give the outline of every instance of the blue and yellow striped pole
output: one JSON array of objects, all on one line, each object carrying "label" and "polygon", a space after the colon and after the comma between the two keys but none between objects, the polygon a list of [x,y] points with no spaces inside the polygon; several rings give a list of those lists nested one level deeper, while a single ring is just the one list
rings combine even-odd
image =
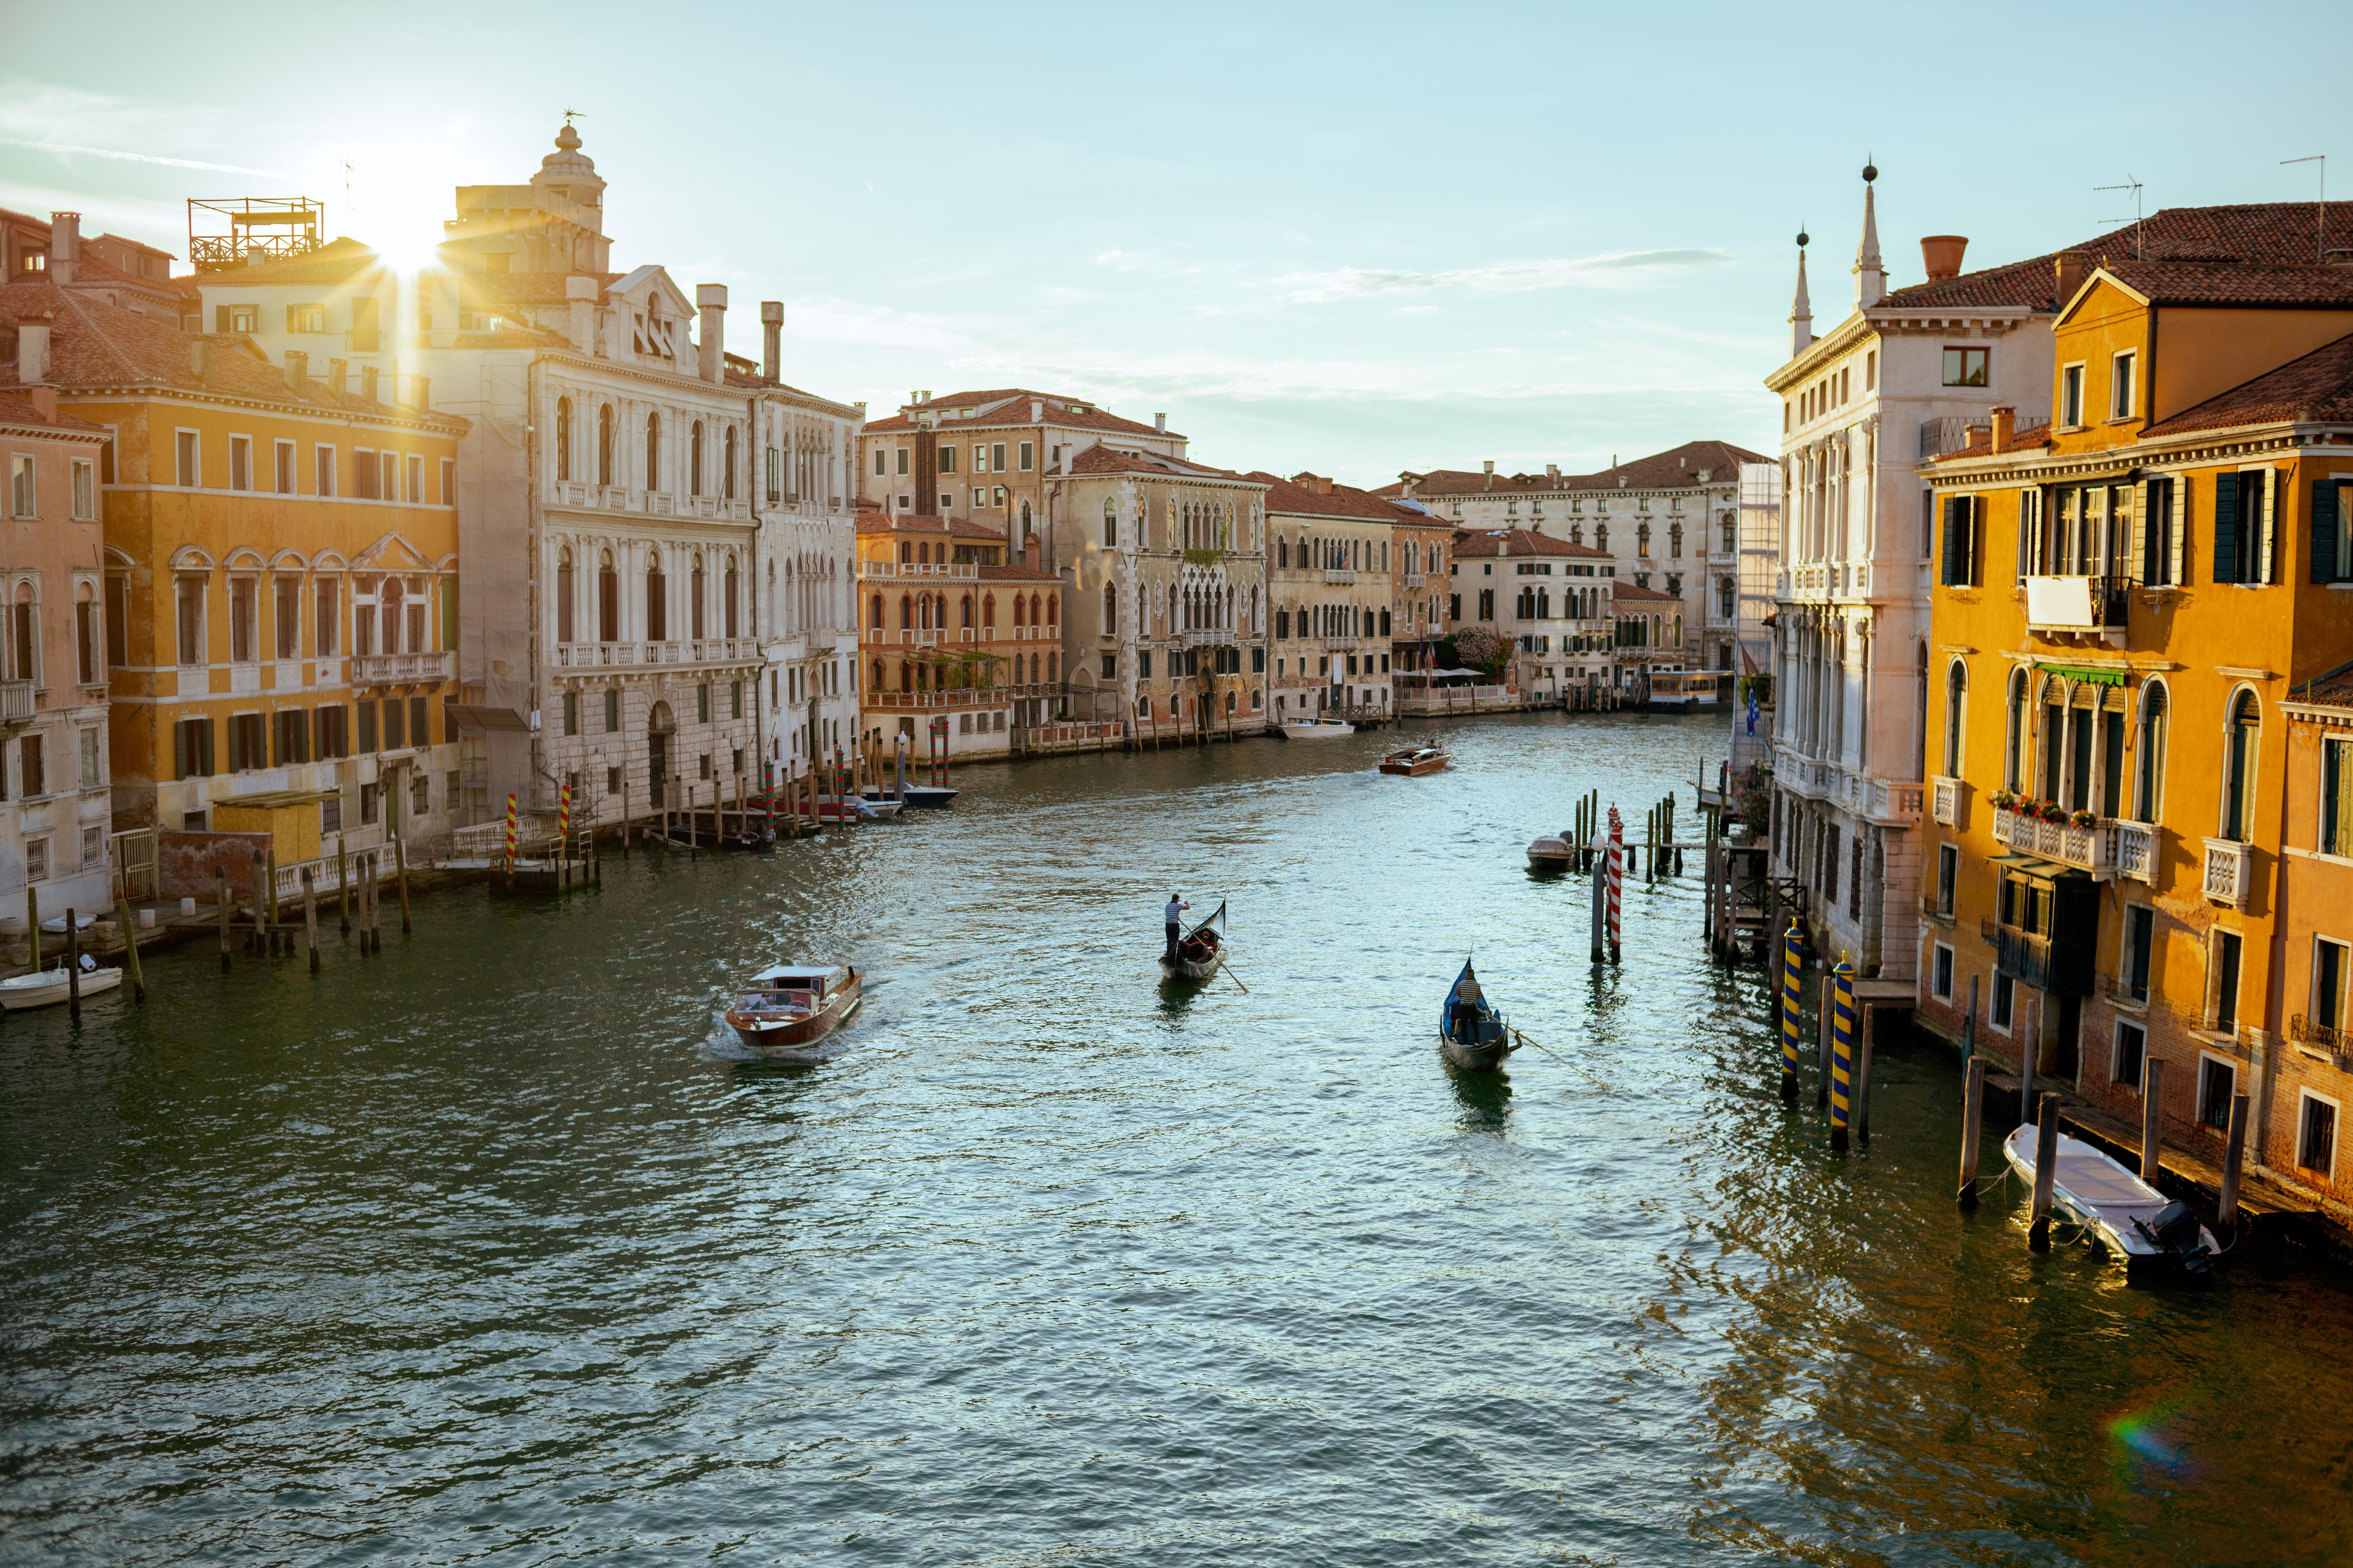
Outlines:
[{"label": "blue and yellow striped pole", "polygon": [[1782,940],[1782,981],[1780,988],[1780,1026],[1782,1053],[1781,1095],[1785,1101],[1794,1102],[1798,1093],[1800,1054],[1800,990],[1802,934],[1794,917]]},{"label": "blue and yellow striped pole", "polygon": [[1831,1105],[1831,1146],[1834,1151],[1844,1151],[1848,1146],[1852,1112],[1852,1100],[1854,1067],[1855,1036],[1854,971],[1842,956],[1831,972],[1833,1010]]}]

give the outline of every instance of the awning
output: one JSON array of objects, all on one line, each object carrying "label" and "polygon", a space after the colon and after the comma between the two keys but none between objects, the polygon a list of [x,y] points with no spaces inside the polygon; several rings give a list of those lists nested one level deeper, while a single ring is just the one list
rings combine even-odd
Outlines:
[{"label": "awning", "polygon": [[529,726],[523,717],[508,708],[459,704],[452,704],[449,709],[460,729],[486,731],[528,731]]},{"label": "awning", "polygon": [[2120,669],[2065,666],[2037,661],[2035,668],[2076,682],[2098,684],[2121,689],[2126,685],[2126,672]]}]

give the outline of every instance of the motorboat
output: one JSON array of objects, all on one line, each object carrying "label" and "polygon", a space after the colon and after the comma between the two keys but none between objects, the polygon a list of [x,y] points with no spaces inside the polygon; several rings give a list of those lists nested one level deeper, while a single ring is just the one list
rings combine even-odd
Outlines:
[{"label": "motorboat", "polygon": [[1451,760],[1445,749],[1433,740],[1416,746],[1391,752],[1378,765],[1379,773],[1418,777],[1446,769]]},{"label": "motorboat", "polygon": [[1348,721],[1325,718],[1303,718],[1286,720],[1277,727],[1276,733],[1287,740],[1317,740],[1345,737],[1355,733],[1356,727]]},{"label": "motorboat", "polygon": [[[2094,1145],[2063,1133],[2058,1135],[2052,1197],[2054,1210],[2084,1229],[2129,1270],[2168,1269],[2197,1278],[2206,1276],[2221,1249],[2185,1204],[2166,1197]],[[2015,1129],[2003,1142],[2004,1153],[2010,1168],[2032,1190],[2039,1127],[2028,1122]]]},{"label": "motorboat", "polygon": [[1540,836],[1527,847],[1526,855],[1531,869],[1545,872],[1559,872],[1571,869],[1577,855],[1568,835]]},{"label": "motorboat", "polygon": [[860,818],[866,821],[890,821],[901,814],[905,803],[902,800],[870,797],[851,797],[851,803]]},{"label": "motorboat", "polygon": [[[0,1009],[16,1012],[69,1002],[72,989],[69,973],[62,965],[54,969],[28,973],[0,981]],[[120,986],[123,973],[119,967],[85,967],[79,974],[79,993],[84,999]]]},{"label": "motorboat", "polygon": [[[66,933],[66,915],[60,914],[41,921],[40,931],[45,934],[62,935]],[[99,917],[88,911],[76,911],[75,927],[77,931],[88,930]]]},{"label": "motorboat", "polygon": [[955,788],[911,784],[904,787],[902,797],[907,806],[921,808],[936,808],[949,806],[961,792]]},{"label": "motorboat", "polygon": [[1442,1055],[1449,1063],[1463,1070],[1487,1072],[1498,1070],[1516,1047],[1516,1040],[1499,1012],[1484,998],[1469,959],[1448,993],[1441,1009],[1439,1029]]},{"label": "motorboat", "polygon": [[761,971],[746,981],[723,1017],[745,1047],[765,1053],[805,1050],[847,1022],[862,1002],[862,980],[854,967],[837,965],[777,965]]},{"label": "motorboat", "polygon": [[1210,979],[1226,958],[1226,948],[1222,933],[1227,906],[1222,900],[1215,911],[1180,936],[1174,956],[1164,952],[1160,962],[1165,974],[1198,984]]}]

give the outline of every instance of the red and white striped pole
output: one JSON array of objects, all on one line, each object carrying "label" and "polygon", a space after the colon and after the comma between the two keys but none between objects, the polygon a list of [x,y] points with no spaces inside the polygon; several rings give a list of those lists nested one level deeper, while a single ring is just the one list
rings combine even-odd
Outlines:
[{"label": "red and white striped pole", "polygon": [[1624,858],[1623,824],[1618,809],[1613,804],[1608,812],[1609,844],[1606,866],[1607,897],[1607,938],[1609,962],[1614,964],[1620,961],[1620,895]]}]

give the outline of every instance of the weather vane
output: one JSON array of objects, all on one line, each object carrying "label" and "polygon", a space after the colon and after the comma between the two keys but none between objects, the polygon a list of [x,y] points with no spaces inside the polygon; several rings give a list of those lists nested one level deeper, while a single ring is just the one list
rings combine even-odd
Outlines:
[{"label": "weather vane", "polygon": [[569,126],[576,117],[585,117],[585,112],[566,108],[564,113],[567,126]]}]

